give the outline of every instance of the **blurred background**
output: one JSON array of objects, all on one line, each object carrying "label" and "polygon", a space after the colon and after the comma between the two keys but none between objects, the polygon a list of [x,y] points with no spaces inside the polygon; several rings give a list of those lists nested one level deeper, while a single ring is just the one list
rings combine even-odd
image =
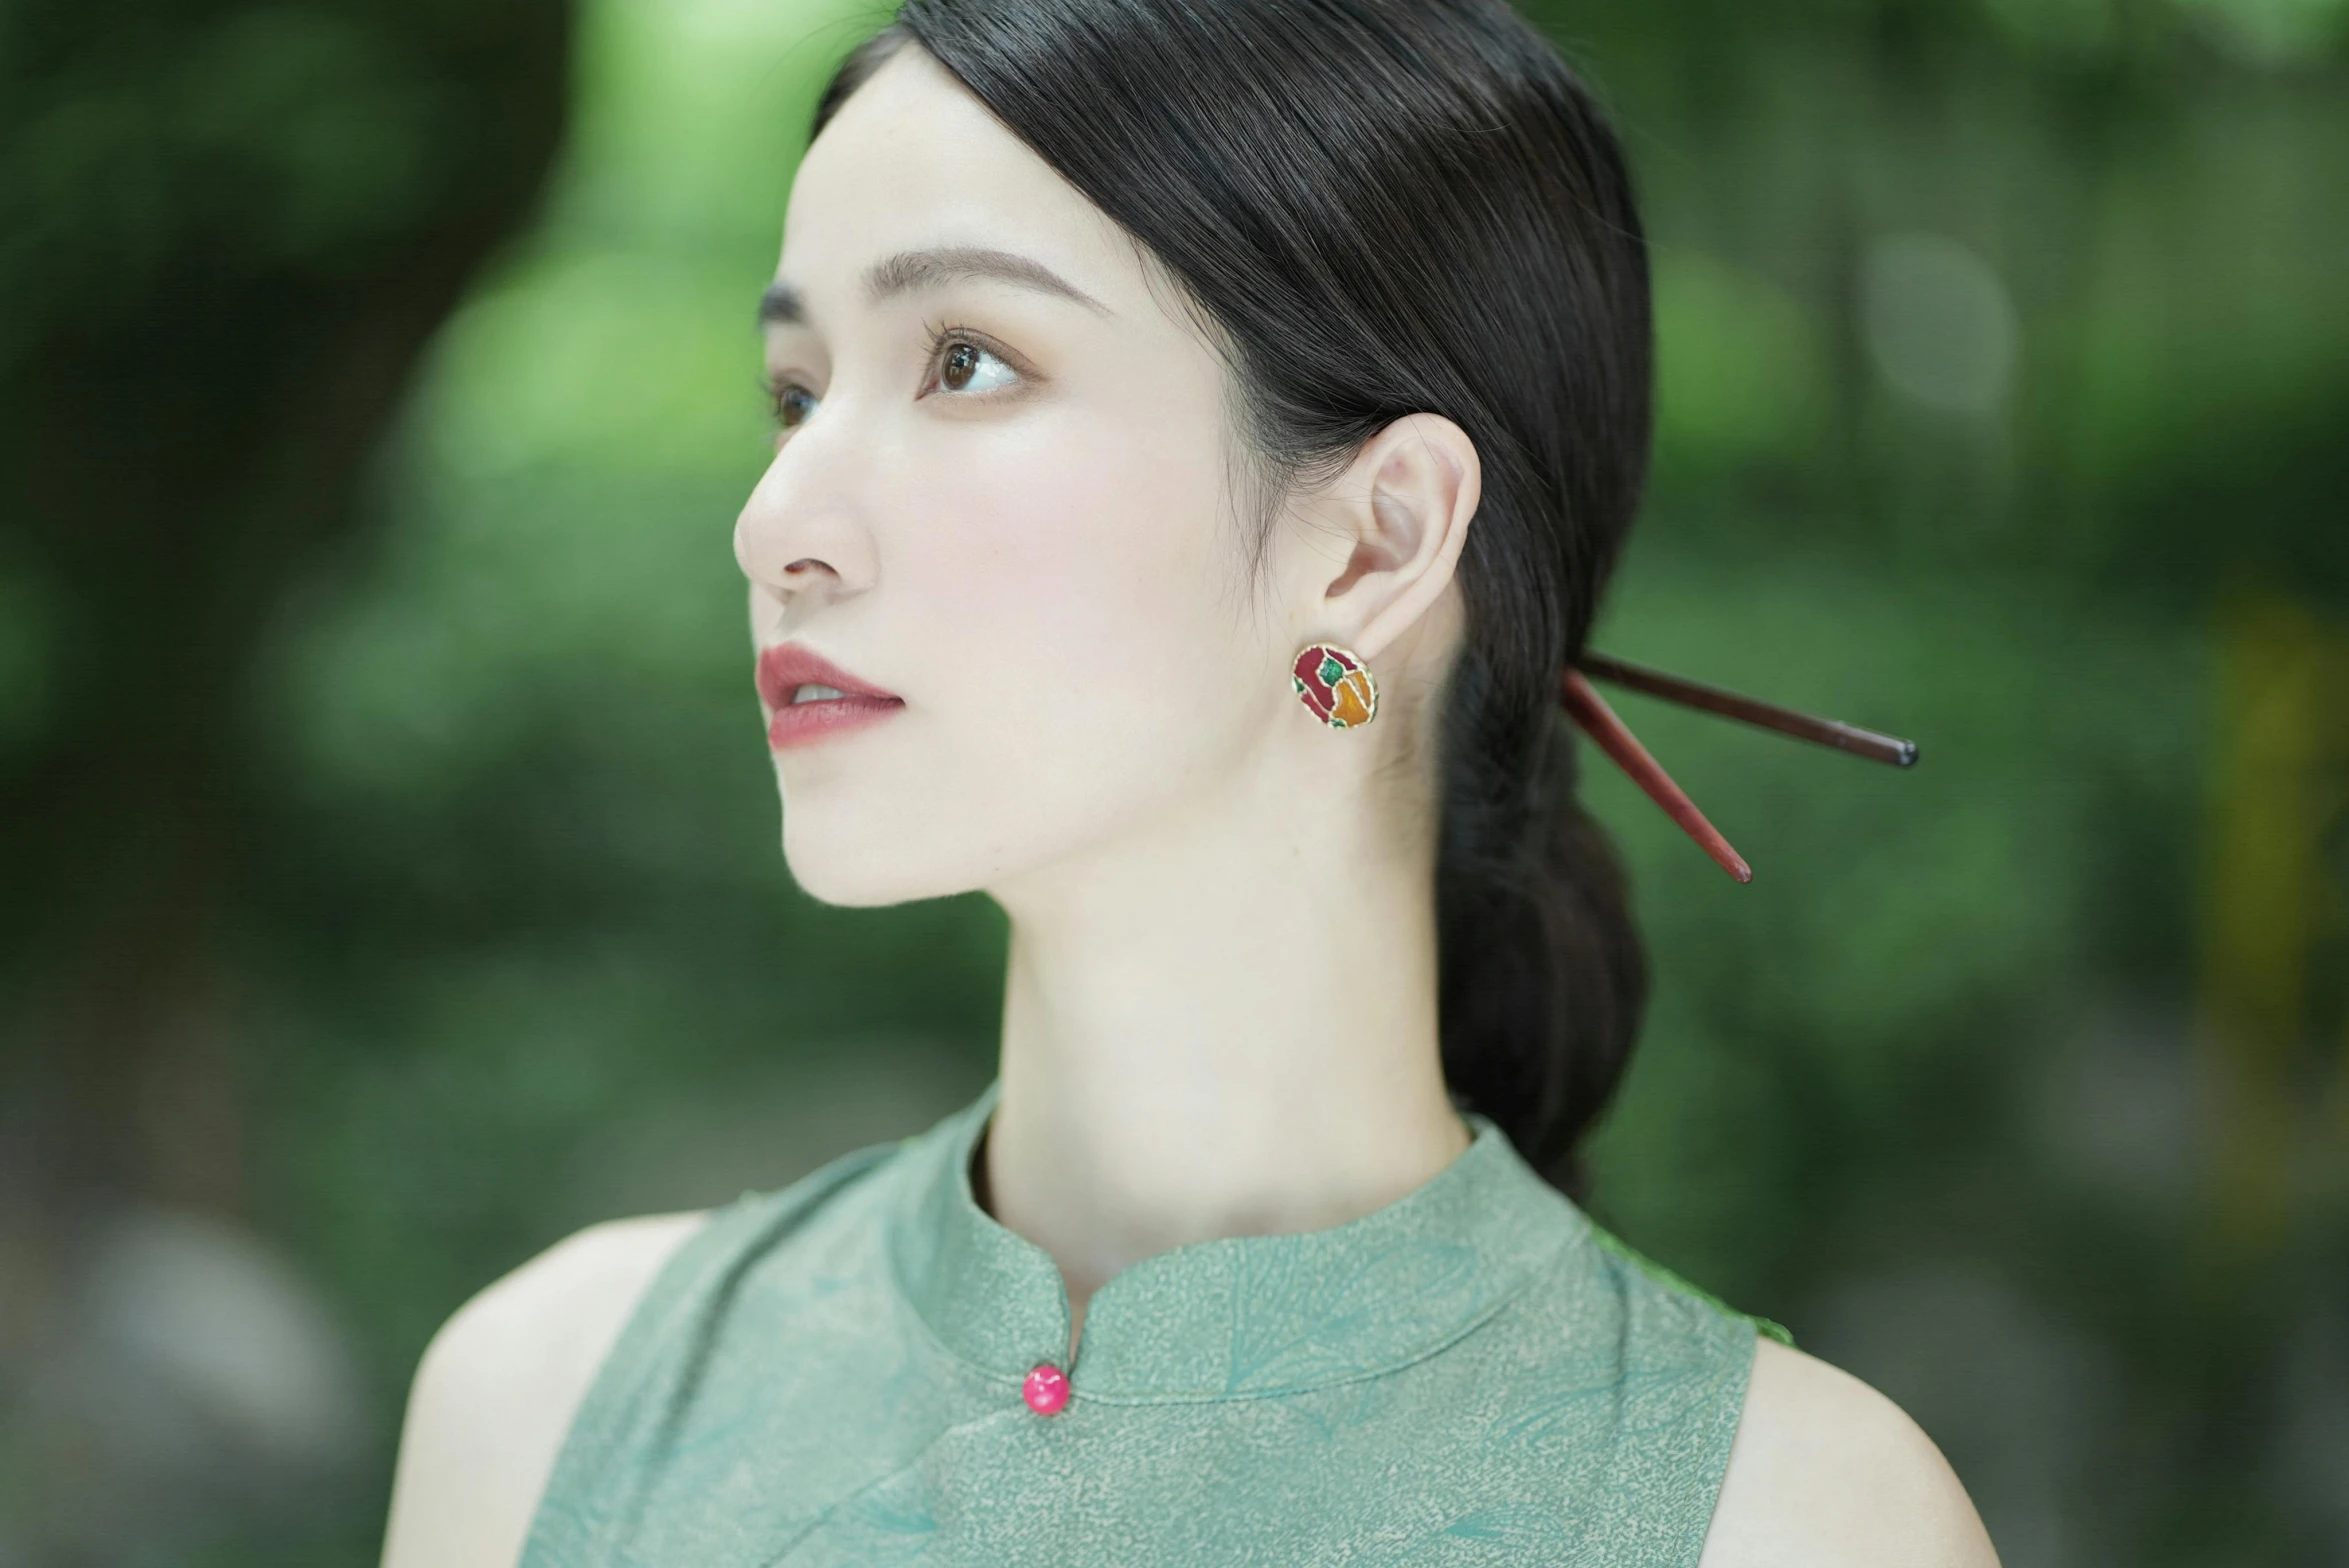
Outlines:
[{"label": "blurred background", "polygon": [[[583,1223],[780,1185],[845,1149],[926,1127],[989,1077],[1003,929],[981,899],[847,913],[802,898],[782,867],[729,528],[766,455],[752,320],[817,84],[883,14],[825,0],[21,0],[0,8],[0,1566],[371,1563],[406,1383],[427,1337],[472,1291]],[[1631,147],[1654,237],[1663,373],[1656,483],[1596,646],[1920,740],[1907,775],[1624,696],[1622,711],[1758,868],[1738,889],[1608,769],[1587,786],[1631,858],[1659,981],[1648,1037],[1598,1149],[1595,1212],[1640,1248],[1887,1390],[1951,1455],[2010,1566],[2349,1564],[2349,4],[2341,0],[1541,0],[1535,13],[1601,85]]]}]

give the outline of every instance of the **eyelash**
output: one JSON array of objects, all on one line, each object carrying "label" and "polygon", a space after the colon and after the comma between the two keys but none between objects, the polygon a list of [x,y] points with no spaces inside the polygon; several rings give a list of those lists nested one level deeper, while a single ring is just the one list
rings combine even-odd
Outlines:
[{"label": "eyelash", "polygon": [[[937,383],[943,352],[955,346],[966,346],[995,357],[1024,382],[1028,376],[1005,350],[970,329],[950,322],[929,325],[929,339],[924,362],[929,374],[920,395],[926,395]],[[761,379],[761,389],[770,404],[771,415],[780,435],[798,427],[785,422],[785,400],[795,393],[814,398],[814,394],[795,381],[778,381],[770,377]],[[955,394],[986,399],[1014,389],[1008,388],[990,392]]]}]

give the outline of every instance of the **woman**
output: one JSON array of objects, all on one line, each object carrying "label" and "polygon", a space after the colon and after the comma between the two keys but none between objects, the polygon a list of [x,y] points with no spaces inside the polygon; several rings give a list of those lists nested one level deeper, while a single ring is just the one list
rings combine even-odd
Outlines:
[{"label": "woman", "polygon": [[414,1389],[386,1554],[390,1564],[1155,1563],[1989,1564],[1990,1544],[1939,1453],[1888,1401],[1640,1262],[1571,1203],[1576,1146],[1623,1072],[1645,978],[1614,861],[1579,807],[1556,698],[1636,507],[1649,438],[1650,330],[1643,240],[1614,138],[1551,46],[1496,0],[914,0],[825,93],[762,311],[780,436],[736,527],[791,873],[821,900],[864,906],[985,888],[1012,925],[999,1078],[937,1127],[714,1212],[596,1226],[488,1289],[435,1338]]}]

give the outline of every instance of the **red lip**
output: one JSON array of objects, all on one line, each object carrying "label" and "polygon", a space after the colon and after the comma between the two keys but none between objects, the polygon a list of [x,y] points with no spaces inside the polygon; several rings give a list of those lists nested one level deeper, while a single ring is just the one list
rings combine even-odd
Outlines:
[{"label": "red lip", "polygon": [[[779,750],[811,744],[844,731],[875,723],[904,706],[900,697],[860,680],[800,644],[784,643],[765,648],[758,656],[755,673],[757,689],[768,716],[769,747]],[[793,704],[792,694],[806,683],[827,686],[842,692],[843,696]]]}]

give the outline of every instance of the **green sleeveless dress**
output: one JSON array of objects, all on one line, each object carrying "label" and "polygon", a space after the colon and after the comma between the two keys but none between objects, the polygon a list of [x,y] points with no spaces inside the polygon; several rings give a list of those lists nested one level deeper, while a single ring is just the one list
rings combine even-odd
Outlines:
[{"label": "green sleeveless dress", "polygon": [[[1535,1173],[1491,1120],[1468,1112],[1473,1144],[1421,1188],[1370,1214],[1319,1232],[1204,1240],[1135,1263],[1093,1296],[1072,1362],[1066,1292],[1051,1257],[977,1207],[968,1165],[999,1091],[993,1085],[923,1134],[849,1154],[777,1194],[744,1195],[687,1242],[649,1288],[576,1415],[528,1537],[523,1568],[814,1568],[818,1565],[1559,1564],[1684,1568],[1697,1562],[1739,1418],[1758,1325],[1636,1258]],[[1023,1398],[1023,1379],[1045,1361],[1066,1369],[1066,1405],[1042,1415]]]}]

